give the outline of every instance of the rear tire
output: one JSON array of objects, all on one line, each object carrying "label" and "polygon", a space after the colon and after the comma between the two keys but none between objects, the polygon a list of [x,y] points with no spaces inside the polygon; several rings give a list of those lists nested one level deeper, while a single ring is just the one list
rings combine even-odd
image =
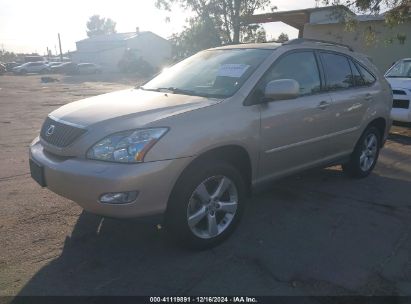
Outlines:
[{"label": "rear tire", "polygon": [[225,239],[233,232],[241,217],[244,209],[245,199],[245,183],[241,174],[230,163],[219,161],[212,161],[208,160],[193,165],[187,169],[179,179],[170,198],[165,219],[165,224],[167,231],[171,233],[172,237],[183,246],[198,249],[204,249],[214,247]]},{"label": "rear tire", "polygon": [[342,170],[346,173],[351,177],[358,178],[363,178],[367,176],[371,173],[375,166],[377,162],[381,145],[381,135],[379,130],[373,126],[369,126],[364,132],[358,141],[348,163],[342,165]]}]

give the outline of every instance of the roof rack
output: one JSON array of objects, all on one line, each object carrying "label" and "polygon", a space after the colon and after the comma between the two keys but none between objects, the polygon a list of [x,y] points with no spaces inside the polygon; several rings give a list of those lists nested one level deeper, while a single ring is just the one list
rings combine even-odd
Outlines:
[{"label": "roof rack", "polygon": [[298,38],[282,43],[285,45],[292,45],[301,44],[306,42],[310,42],[322,44],[332,46],[336,46],[343,47],[353,52],[355,51],[349,46],[345,44],[338,43],[329,41],[312,39],[302,38]]}]

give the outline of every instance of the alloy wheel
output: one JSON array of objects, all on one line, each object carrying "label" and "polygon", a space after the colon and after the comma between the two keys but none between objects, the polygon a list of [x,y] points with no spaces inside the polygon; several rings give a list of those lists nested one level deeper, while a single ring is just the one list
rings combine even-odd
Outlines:
[{"label": "alloy wheel", "polygon": [[369,170],[373,165],[376,160],[377,153],[378,149],[377,144],[378,146],[378,140],[377,136],[373,133],[369,133],[365,138],[363,144],[363,148],[360,155],[360,166],[361,170],[365,172]]},{"label": "alloy wheel", "polygon": [[208,178],[199,184],[193,192],[190,198],[187,210],[187,219],[188,225],[193,234],[200,238],[205,239],[213,238],[221,234],[229,227],[235,216],[238,206],[238,191],[233,181],[227,177],[222,175],[218,176],[213,176]]}]

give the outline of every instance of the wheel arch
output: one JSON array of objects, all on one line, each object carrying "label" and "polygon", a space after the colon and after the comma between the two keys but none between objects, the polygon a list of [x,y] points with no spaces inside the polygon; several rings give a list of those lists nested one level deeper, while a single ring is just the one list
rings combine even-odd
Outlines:
[{"label": "wheel arch", "polygon": [[376,127],[380,132],[381,140],[381,144],[380,142],[381,148],[384,144],[384,138],[387,124],[385,118],[381,117],[379,117],[374,119],[371,122],[370,121],[365,129],[365,130],[372,126]]},{"label": "wheel arch", "polygon": [[190,170],[194,167],[210,160],[219,160],[225,161],[229,163],[239,170],[244,179],[244,181],[247,187],[246,190],[246,194],[251,194],[252,166],[251,159],[249,154],[247,150],[243,147],[239,145],[225,145],[208,150],[200,154],[191,161],[184,169],[180,174],[175,183],[170,194],[169,199],[172,197],[177,186],[181,181],[182,177]]}]

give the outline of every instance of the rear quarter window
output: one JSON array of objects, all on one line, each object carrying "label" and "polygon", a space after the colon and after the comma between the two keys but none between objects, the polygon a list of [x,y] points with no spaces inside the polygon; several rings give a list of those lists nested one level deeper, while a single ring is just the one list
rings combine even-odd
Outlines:
[{"label": "rear quarter window", "polygon": [[353,81],[354,85],[358,87],[358,86],[362,86],[366,85],[364,79],[359,70],[355,64],[352,60],[350,60],[350,64],[352,72],[353,77]]},{"label": "rear quarter window", "polygon": [[376,80],[376,77],[364,67],[361,65],[359,64],[357,65],[359,70],[362,75],[365,85],[369,85],[373,84]]}]

